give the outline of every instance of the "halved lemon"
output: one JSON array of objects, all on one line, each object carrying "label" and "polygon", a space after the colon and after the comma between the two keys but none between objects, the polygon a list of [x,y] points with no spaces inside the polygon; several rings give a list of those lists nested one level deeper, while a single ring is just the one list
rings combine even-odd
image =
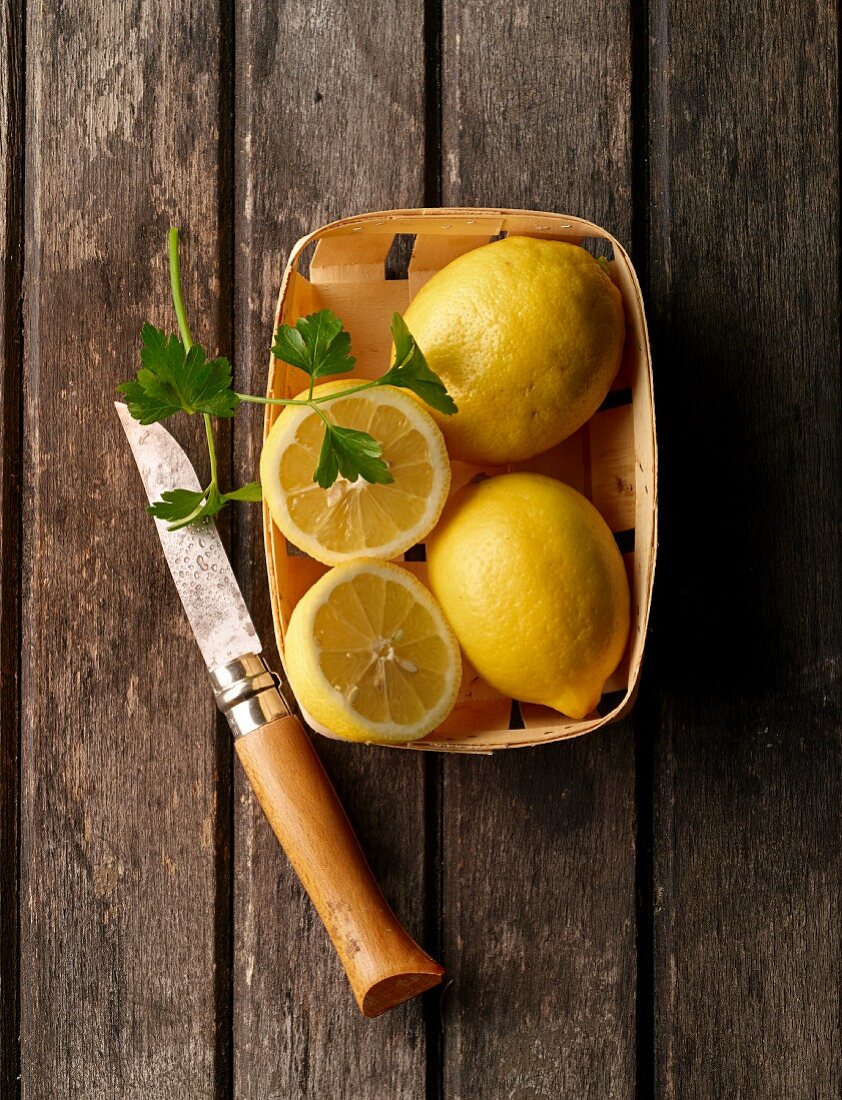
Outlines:
[{"label": "halved lemon", "polygon": [[[322,419],[311,407],[287,406],[274,424],[262,450],[260,472],[263,495],[275,523],[290,542],[324,564],[334,565],[356,558],[393,559],[426,536],[438,520],[450,487],[450,466],[442,433],[428,412],[413,397],[393,387],[380,387],[323,403],[320,408],[334,424],[370,433],[382,447],[382,455],[394,480],[388,484],[372,484],[360,478],[351,481],[341,476],[326,490],[313,481],[325,430]],[[348,389],[355,383],[341,380],[316,387],[314,397]]]},{"label": "halved lemon", "polygon": [[293,610],[284,639],[285,665],[289,681],[305,716],[315,729],[353,741],[399,743],[420,739],[439,725],[454,706],[461,678],[461,660],[458,642],[431,593],[409,572],[393,564],[363,560],[346,563],[325,574],[305,594]]}]

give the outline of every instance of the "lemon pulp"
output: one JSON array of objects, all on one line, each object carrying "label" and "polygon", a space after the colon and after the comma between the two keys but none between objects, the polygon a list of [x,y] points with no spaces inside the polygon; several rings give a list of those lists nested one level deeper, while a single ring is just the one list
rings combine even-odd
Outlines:
[{"label": "lemon pulp", "polygon": [[318,581],[293,610],[285,640],[287,670],[293,691],[313,724],[350,740],[408,741],[421,737],[437,726],[453,706],[461,677],[461,661],[457,642],[432,596],[414,576],[394,565],[360,561],[337,567]]},{"label": "lemon pulp", "polygon": [[[370,433],[381,446],[382,456],[394,480],[388,484],[372,484],[360,478],[351,481],[341,476],[326,490],[312,481],[326,428],[320,416],[309,407],[287,406],[270,431],[261,456],[261,480],[264,496],[275,524],[291,542],[318,560],[331,565],[359,557],[394,558],[425,537],[436,522],[447,497],[450,483],[450,468],[443,437],[429,414],[413,398],[389,386],[321,404],[321,408],[334,424]],[[350,388],[351,382],[329,383],[314,390],[316,397]]]}]

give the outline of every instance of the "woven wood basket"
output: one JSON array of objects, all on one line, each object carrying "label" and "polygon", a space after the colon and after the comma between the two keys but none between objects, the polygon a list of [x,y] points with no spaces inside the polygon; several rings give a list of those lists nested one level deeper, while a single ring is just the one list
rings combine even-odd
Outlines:
[{"label": "woven wood basket", "polygon": [[[497,474],[506,469],[527,469],[554,476],[583,492],[594,503],[618,538],[630,578],[632,627],[625,657],[607,684],[597,712],[583,720],[572,720],[546,707],[513,701],[497,693],[466,663],[458,703],[444,724],[424,739],[407,747],[450,752],[488,753],[500,749],[538,745],[583,734],[619,719],[631,708],[636,693],[650,609],[656,551],[657,496],[655,427],[649,342],[639,285],[627,253],[611,235],[593,223],[565,215],[512,210],[454,208],[370,213],[328,224],[302,239],[293,247],[280,289],[275,324],[294,324],[298,318],[325,307],[336,311],[350,333],[357,364],[353,377],[374,378],[387,369],[391,343],[389,327],[393,311],[404,312],[414,295],[433,274],[456,257],[501,235],[524,235],[586,245],[609,257],[611,276],[623,295],[627,326],[624,360],[607,401],[581,430],[554,449],[523,463],[484,471]],[[283,661],[285,627],[298,598],[328,569],[294,549],[274,525],[264,505],[265,546],[276,636]],[[302,373],[273,358],[269,368],[268,396],[291,397],[304,388]],[[483,469],[458,462],[453,464],[453,493]],[[401,564],[425,581],[423,553],[417,549]],[[413,246],[405,274],[393,268],[408,251],[410,238]],[[281,410],[267,405],[264,436]]]}]

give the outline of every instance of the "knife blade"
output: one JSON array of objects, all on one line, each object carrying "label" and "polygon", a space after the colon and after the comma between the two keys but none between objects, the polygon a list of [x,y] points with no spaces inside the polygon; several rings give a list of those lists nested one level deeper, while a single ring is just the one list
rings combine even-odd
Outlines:
[{"label": "knife blade", "polygon": [[[226,664],[246,654],[260,654],[262,646],[215,525],[211,519],[170,532],[165,521],[154,519],[170,572],[208,670]],[[149,503],[160,498],[163,492],[176,487],[199,491],[201,486],[190,460],[172,435],[159,423],[144,426],[132,418],[125,403],[114,402],[139,470]]]},{"label": "knife blade", "polygon": [[[299,719],[291,712],[280,689],[281,681],[260,656],[261,645],[215,525],[211,519],[170,532],[165,521],[154,520],[175,585],[209,671],[218,707],[225,714],[234,735],[234,747],[265,814],[329,933],[363,1015],[377,1016],[440,982],[445,971],[409,937],[379,890],[339,800]],[[189,459],[170,433],[158,423],[143,427],[130,416],[125,404],[115,403],[150,503],[175,486],[198,491],[201,487]]]}]

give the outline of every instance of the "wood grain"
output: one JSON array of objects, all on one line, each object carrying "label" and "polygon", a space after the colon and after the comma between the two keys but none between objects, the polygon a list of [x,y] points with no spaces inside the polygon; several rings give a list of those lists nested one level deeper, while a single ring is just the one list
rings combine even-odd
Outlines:
[{"label": "wood grain", "polygon": [[[299,236],[325,222],[352,212],[423,203],[424,139],[423,3],[405,0],[393,5],[288,2],[280,7],[264,0],[237,5],[236,238],[236,357],[238,382],[256,392],[264,392],[275,303],[287,253]],[[349,997],[343,975],[322,929],[241,775],[236,780],[235,855],[235,1094],[240,1097],[329,1096],[338,1100],[386,1096],[393,1100],[418,1100],[426,1088],[425,1021],[417,1000],[372,1023],[360,1019]],[[407,929],[425,946],[424,817],[424,763],[413,756],[317,740],[318,747],[384,892]],[[274,655],[259,508],[240,510],[238,569],[261,635]],[[234,463],[241,481],[256,476],[262,429],[259,409],[237,420]]]},{"label": "wood grain", "polygon": [[656,1094],[686,1100],[713,1096],[838,1097],[842,1075],[840,895],[842,891],[842,709],[840,705],[840,525],[838,118],[835,4],[739,4],[659,1],[652,7],[651,178],[651,293],[663,477],[663,562],[657,628],[662,705],[655,802]]},{"label": "wood grain", "polygon": [[[28,5],[25,384],[21,933],[21,1036],[24,1095],[30,1100],[78,1097],[198,1098],[225,1095],[226,1062],[215,1027],[227,959],[220,952],[216,905],[227,922],[225,815],[230,736],[217,746],[214,704],[201,659],[172,586],[153,525],[144,512],[142,486],[112,406],[115,384],[135,372],[142,321],[174,328],[165,261],[165,237],[172,220],[184,228],[186,292],[196,337],[215,349],[218,339],[218,127],[220,48],[217,4],[198,2],[182,9],[156,0],[130,5],[74,1]],[[192,425],[191,452],[199,456],[200,425]]]},{"label": "wood grain", "polygon": [[18,1095],[18,864],[19,655],[20,651],[19,585],[20,457],[21,286],[23,266],[22,214],[23,120],[23,28],[20,7],[11,2],[0,5],[0,211],[0,441],[0,1095],[11,1099]]},{"label": "wood grain", "polygon": [[[373,1023],[359,1018],[326,937],[231,754],[142,501],[140,483],[110,406],[114,384],[134,371],[141,321],[171,325],[163,241],[171,219],[184,227],[186,292],[198,339],[235,355],[239,384],[262,390],[277,286],[293,240],[322,221],[360,210],[439,201],[556,209],[594,218],[628,242],[632,236],[629,6],[616,0],[474,1],[401,0],[396,4],[245,0],[242,4],[32,0],[6,0],[0,32],[0,429],[0,1095],[27,1098],[329,1097],[343,1100],[594,1098],[837,1097],[841,1078],[842,769],[839,354],[838,75],[835,6],[824,0],[778,4],[655,0],[634,11],[648,18],[648,48],[638,52],[640,163],[649,162],[649,201],[636,209],[636,227],[646,230],[663,476],[659,596],[636,724],[654,743],[654,1052],[644,1027],[636,1067],[635,754],[630,724],[548,749],[444,760],[317,742],[387,896],[413,933],[430,949],[440,870],[444,959],[454,984]],[[235,558],[263,638],[272,639],[257,510],[240,508]],[[243,481],[256,475],[261,414],[253,409],[221,443]],[[441,165],[433,157],[438,129],[435,74],[442,29]],[[19,222],[26,39],[25,223]],[[20,946],[14,858],[21,840]],[[182,436],[202,454],[200,436],[188,426]],[[18,1082],[18,985],[23,1088]],[[639,1008],[649,1017],[645,972]],[[233,817],[235,874],[228,860]]]},{"label": "wood grain", "polygon": [[[632,1098],[635,1094],[635,778],[633,732],[626,722],[579,740],[541,749],[504,752],[490,759],[447,759],[444,763],[444,965],[454,981],[444,998],[444,1094],[460,1100],[495,1100],[499,1097]],[[628,243],[630,235],[630,36],[627,5],[608,0],[593,4],[532,1],[509,7],[485,0],[471,5],[444,4],[443,127],[443,199],[446,204],[512,206],[577,214],[594,220]]]}]

